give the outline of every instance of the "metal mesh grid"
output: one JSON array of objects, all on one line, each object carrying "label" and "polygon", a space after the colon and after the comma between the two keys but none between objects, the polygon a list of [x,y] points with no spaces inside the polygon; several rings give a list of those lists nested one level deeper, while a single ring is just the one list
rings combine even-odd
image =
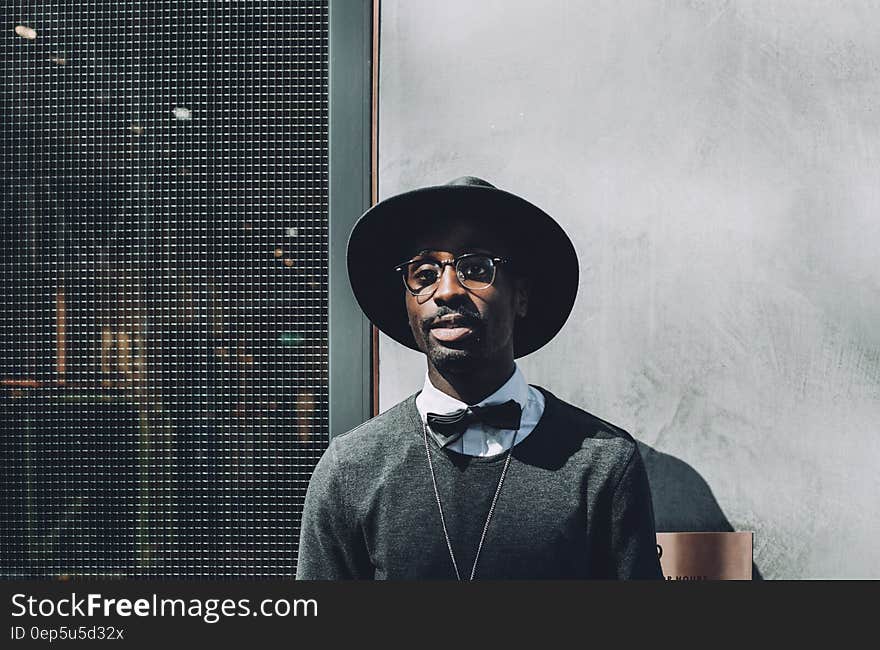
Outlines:
[{"label": "metal mesh grid", "polygon": [[5,578],[90,575],[211,577],[294,575],[301,508],[309,476],[326,444],[328,424],[328,11],[327,2],[188,0],[169,2],[79,0],[75,2],[10,2],[4,8],[2,111],[2,272],[0,336],[2,517],[0,571]]}]

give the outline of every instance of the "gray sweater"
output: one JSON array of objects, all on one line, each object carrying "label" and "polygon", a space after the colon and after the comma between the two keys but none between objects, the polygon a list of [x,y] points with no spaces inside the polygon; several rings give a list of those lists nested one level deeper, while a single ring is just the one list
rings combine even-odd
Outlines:
[{"label": "gray sweater", "polygon": [[[651,499],[646,472],[632,436],[540,388],[546,399],[545,412],[530,436],[513,448],[513,455],[480,555],[475,579],[662,578],[658,557]],[[422,424],[415,405],[416,394],[358,427],[334,438],[318,463],[307,490],[300,535],[297,579],[455,579],[438,511],[425,451]],[[440,497],[453,550],[462,577],[469,577],[481,533],[507,453],[489,457],[467,456],[441,448],[429,437]]]}]

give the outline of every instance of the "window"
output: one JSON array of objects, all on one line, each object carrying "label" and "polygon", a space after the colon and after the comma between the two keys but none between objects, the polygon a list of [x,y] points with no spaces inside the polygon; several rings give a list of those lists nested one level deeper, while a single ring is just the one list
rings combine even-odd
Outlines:
[{"label": "window", "polygon": [[6,66],[2,93],[2,286],[0,290],[0,405],[2,409],[0,571],[4,577],[105,576],[293,576],[300,514],[308,478],[328,441],[329,2],[260,0],[249,2],[85,0],[75,3],[16,2],[5,13],[16,24],[0,37]]}]

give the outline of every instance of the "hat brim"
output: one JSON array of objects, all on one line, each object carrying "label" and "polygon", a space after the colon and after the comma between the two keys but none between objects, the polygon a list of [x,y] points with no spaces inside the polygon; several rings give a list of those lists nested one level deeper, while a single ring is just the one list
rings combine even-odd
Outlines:
[{"label": "hat brim", "polygon": [[349,237],[347,256],[348,273],[354,295],[365,314],[381,331],[408,348],[418,350],[410,328],[405,303],[405,287],[394,267],[412,256],[419,223],[437,224],[451,217],[470,219],[485,226],[488,232],[500,234],[511,251],[510,255],[532,282],[527,314],[516,322],[514,329],[514,356],[518,358],[530,354],[550,341],[564,325],[574,306],[580,273],[574,245],[559,224],[541,209],[516,195],[491,187],[468,185],[444,185],[422,188],[388,198],[366,211],[356,223]]}]

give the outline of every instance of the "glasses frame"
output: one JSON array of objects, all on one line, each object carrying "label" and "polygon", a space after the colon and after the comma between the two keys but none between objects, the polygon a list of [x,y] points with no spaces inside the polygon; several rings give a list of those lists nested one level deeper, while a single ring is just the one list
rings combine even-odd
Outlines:
[{"label": "glasses frame", "polygon": [[[504,258],[485,253],[475,253],[471,252],[460,255],[450,260],[440,261],[422,257],[416,257],[395,266],[393,270],[400,273],[405,287],[412,295],[421,297],[433,295],[442,278],[446,266],[453,266],[456,278],[461,286],[468,291],[478,291],[491,287],[497,276],[498,266],[511,263],[510,258]],[[488,258],[493,264],[493,273],[491,281],[484,287],[473,289],[466,286],[459,273],[458,265],[461,260],[478,256]],[[407,283],[406,278],[406,270],[409,265],[418,262],[430,262],[440,267],[437,280],[420,291],[413,291]]]}]

